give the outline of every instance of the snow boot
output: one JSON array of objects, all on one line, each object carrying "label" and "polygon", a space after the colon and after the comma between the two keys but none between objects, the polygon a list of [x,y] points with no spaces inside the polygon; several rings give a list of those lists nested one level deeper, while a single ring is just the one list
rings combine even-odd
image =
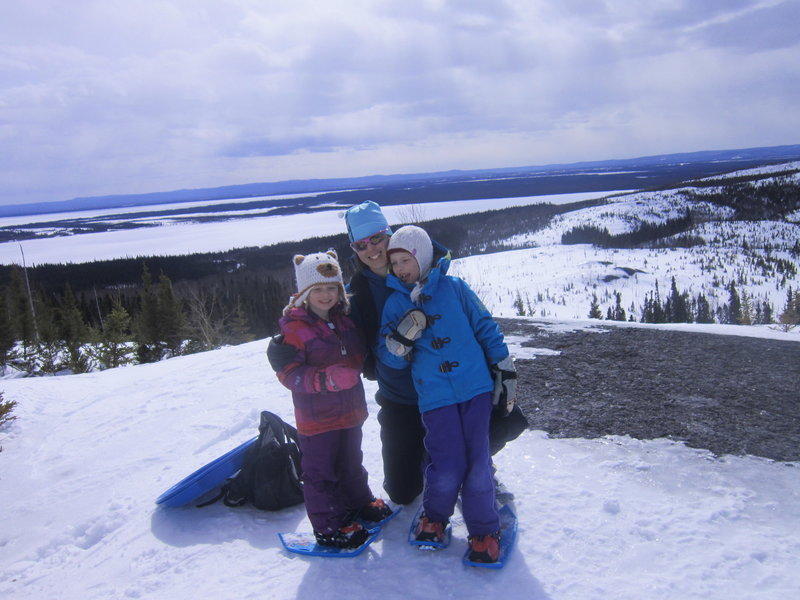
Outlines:
[{"label": "snow boot", "polygon": [[360,518],[364,520],[377,523],[382,521],[392,515],[393,511],[381,498],[377,498],[360,509],[359,514]]},{"label": "snow boot", "polygon": [[498,561],[500,550],[500,531],[487,535],[469,536],[468,540],[470,551],[467,559],[471,562],[484,563],[494,563]]},{"label": "snow boot", "polygon": [[422,542],[432,542],[442,544],[445,540],[445,530],[447,526],[447,522],[430,521],[427,516],[423,514],[420,519],[415,530],[415,536],[417,541]]},{"label": "snow boot", "polygon": [[318,544],[325,546],[331,546],[341,548],[356,548],[362,545],[366,541],[369,536],[368,531],[361,526],[363,525],[353,521],[333,533],[325,534],[314,530],[314,534]]}]

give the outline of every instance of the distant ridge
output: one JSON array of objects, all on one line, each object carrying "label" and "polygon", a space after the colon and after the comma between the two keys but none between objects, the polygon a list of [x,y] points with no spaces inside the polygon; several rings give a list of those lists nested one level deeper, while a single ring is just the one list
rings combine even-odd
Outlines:
[{"label": "distant ridge", "polygon": [[159,204],[260,197],[283,194],[310,194],[356,189],[366,189],[395,185],[399,183],[448,182],[468,181],[480,178],[521,177],[582,170],[629,169],[687,163],[720,163],[720,172],[760,165],[800,159],[800,144],[739,149],[698,151],[631,158],[544,165],[470,170],[456,170],[411,174],[376,175],[347,178],[292,180],[232,185],[209,188],[187,189],[139,194],[128,194],[73,198],[69,200],[0,206],[0,217],[4,217],[150,205]]}]

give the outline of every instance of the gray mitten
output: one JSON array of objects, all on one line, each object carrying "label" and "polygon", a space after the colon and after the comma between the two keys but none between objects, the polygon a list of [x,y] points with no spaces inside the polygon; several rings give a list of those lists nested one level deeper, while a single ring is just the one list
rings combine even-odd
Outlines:
[{"label": "gray mitten", "polygon": [[399,321],[397,327],[392,330],[392,333],[386,335],[385,339],[387,348],[392,354],[402,357],[407,355],[413,347],[414,341],[420,338],[422,333],[427,326],[427,317],[423,311],[415,308],[408,311]]},{"label": "gray mitten", "polygon": [[511,413],[516,401],[516,391],[517,373],[511,356],[509,355],[495,365],[490,366],[494,379],[494,385],[493,402],[496,411],[505,416]]}]

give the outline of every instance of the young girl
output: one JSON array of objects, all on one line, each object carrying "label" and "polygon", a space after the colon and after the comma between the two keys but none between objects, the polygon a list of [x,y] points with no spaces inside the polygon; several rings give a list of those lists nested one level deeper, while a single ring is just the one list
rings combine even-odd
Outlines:
[{"label": "young girl", "polygon": [[385,303],[379,358],[395,368],[410,367],[419,399],[419,407],[426,432],[424,442],[430,459],[426,468],[423,501],[424,514],[416,526],[416,538],[421,541],[440,541],[461,492],[464,519],[469,533],[470,560],[474,562],[496,562],[499,554],[500,522],[496,507],[489,443],[489,424],[493,406],[493,383],[489,367],[510,361],[509,352],[499,328],[486,308],[462,279],[446,275],[450,256],[434,261],[432,244],[426,232],[415,226],[405,226],[394,232],[387,249],[392,269],[386,284],[396,290]]},{"label": "young girl", "polygon": [[333,250],[327,252],[294,257],[298,293],[293,295],[279,323],[284,342],[296,348],[294,360],[278,372],[278,378],[292,393],[304,474],[304,498],[308,516],[319,544],[350,548],[362,545],[369,535],[358,520],[380,521],[392,512],[382,499],[375,499],[368,485],[368,475],[362,464],[362,425],[367,417],[365,394],[360,377],[365,352],[363,339],[347,314],[349,307],[336,254]]}]

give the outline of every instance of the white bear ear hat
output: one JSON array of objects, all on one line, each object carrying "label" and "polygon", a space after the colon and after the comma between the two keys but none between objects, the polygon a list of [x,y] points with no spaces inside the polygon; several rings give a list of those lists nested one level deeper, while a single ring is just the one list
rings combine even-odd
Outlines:
[{"label": "white bear ear hat", "polygon": [[291,296],[289,303],[283,310],[283,314],[287,314],[293,307],[301,305],[306,302],[309,292],[315,285],[326,284],[337,284],[340,290],[340,301],[344,304],[344,312],[349,312],[349,301],[345,292],[342,274],[337,255],[333,249],[324,252],[307,255],[294,255],[293,260],[297,288],[297,292]]}]

